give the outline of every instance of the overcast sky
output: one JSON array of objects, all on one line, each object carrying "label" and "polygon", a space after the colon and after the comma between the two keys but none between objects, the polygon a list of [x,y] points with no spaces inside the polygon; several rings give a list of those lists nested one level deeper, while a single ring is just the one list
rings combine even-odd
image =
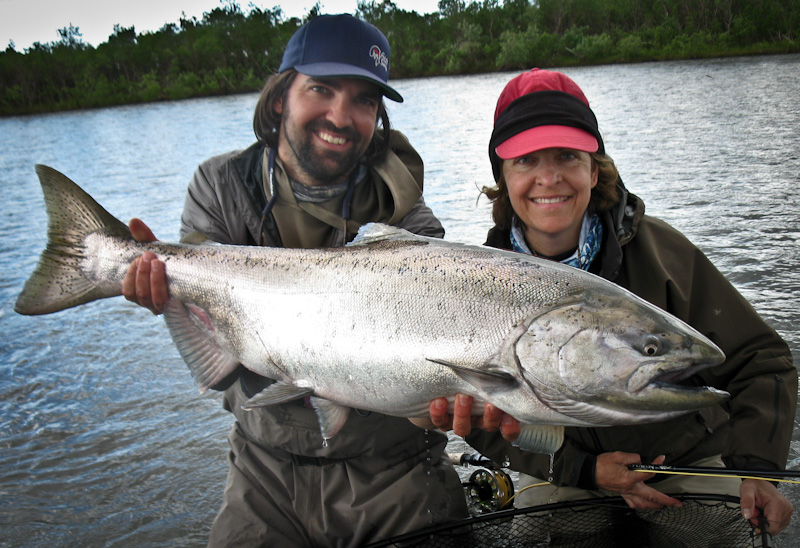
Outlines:
[{"label": "overcast sky", "polygon": [[[106,41],[112,33],[115,23],[127,28],[134,26],[137,33],[156,31],[168,23],[177,23],[183,14],[188,18],[202,18],[203,13],[223,5],[220,0],[0,0],[0,51],[4,51],[12,40],[16,50],[22,53],[36,41],[43,44],[59,41],[58,30],[71,25],[79,29],[84,43],[96,46]],[[286,17],[304,17],[317,0],[288,0],[283,2],[272,0],[239,0],[238,4],[246,11],[251,3],[265,10],[280,6]],[[395,4],[401,9],[425,14],[438,11],[438,0],[395,0]],[[359,0],[319,0],[323,13],[355,13]]]}]

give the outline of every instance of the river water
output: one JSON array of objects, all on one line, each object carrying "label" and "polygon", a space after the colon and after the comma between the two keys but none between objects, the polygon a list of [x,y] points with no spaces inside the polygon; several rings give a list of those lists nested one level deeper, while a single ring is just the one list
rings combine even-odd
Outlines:
[{"label": "river water", "polygon": [[[34,164],[45,163],[67,174],[118,218],[142,217],[162,240],[176,240],[186,184],[198,163],[210,156],[252,143],[251,117],[256,95],[245,95],[0,119],[0,183],[5,193],[0,227],[0,547],[101,546],[202,546],[220,502],[226,474],[227,433],[232,422],[216,394],[199,395],[161,320],[122,299],[111,299],[45,317],[23,317],[13,313],[13,303],[44,245],[46,218]],[[585,90],[598,117],[606,145],[630,190],[645,200],[648,212],[669,222],[689,236],[789,342],[796,362],[800,356],[800,215],[800,54],[681,62],[669,62],[565,69]],[[405,132],[426,161],[425,197],[454,242],[482,243],[490,222],[488,203],[478,199],[478,189],[492,180],[486,151],[496,97],[514,72],[396,81],[407,102],[388,106],[393,126]],[[800,547],[799,518],[775,543],[783,547]],[[800,487],[780,487],[800,510]],[[800,435],[796,425],[790,460],[800,458]]]}]

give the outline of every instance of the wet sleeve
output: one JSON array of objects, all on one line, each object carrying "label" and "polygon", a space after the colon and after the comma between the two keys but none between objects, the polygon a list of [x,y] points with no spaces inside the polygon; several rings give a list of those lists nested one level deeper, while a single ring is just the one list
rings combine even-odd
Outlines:
[{"label": "wet sleeve", "polygon": [[740,468],[762,469],[767,462],[773,468],[783,469],[788,455],[797,403],[797,374],[788,345],[772,327],[765,322],[754,308],[699,250],[694,262],[697,273],[690,289],[687,321],[718,344],[727,357],[723,364],[700,373],[700,377],[712,386],[728,391],[732,396],[725,405],[729,413],[732,435],[723,456],[729,465]]}]

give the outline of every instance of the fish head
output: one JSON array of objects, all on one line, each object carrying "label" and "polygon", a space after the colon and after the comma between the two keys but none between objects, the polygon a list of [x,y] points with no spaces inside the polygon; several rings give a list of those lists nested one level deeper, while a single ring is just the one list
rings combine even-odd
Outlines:
[{"label": "fish head", "polygon": [[579,300],[552,308],[534,318],[515,345],[517,359],[524,381],[542,402],[553,410],[589,425],[602,426],[656,422],[722,402],[730,395],[726,392],[705,386],[690,386],[678,383],[701,370],[722,363],[725,359],[724,353],[709,339],[684,322],[631,294],[623,293]]}]

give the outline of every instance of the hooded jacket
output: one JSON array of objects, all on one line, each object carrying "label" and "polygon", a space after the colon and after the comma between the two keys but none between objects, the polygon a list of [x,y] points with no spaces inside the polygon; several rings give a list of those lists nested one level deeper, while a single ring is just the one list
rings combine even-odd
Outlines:
[{"label": "hooded jacket", "polygon": [[[638,453],[645,464],[662,454],[666,455],[666,465],[688,465],[702,458],[721,454],[728,467],[761,470],[783,469],[787,459],[797,402],[797,375],[788,346],[698,248],[679,232],[661,220],[645,215],[643,201],[619,185],[623,198],[614,209],[601,215],[604,226],[604,243],[590,271],[621,286],[681,319],[708,337],[722,349],[727,358],[723,364],[698,372],[683,383],[712,386],[729,392],[732,397],[725,403],[659,423],[601,428],[565,428],[565,443],[555,454],[554,473],[550,473],[550,456],[524,452],[505,442],[500,435],[474,430],[466,440],[479,451],[499,463],[509,458],[511,468],[539,478],[552,477],[557,485],[595,489],[593,474],[597,454],[615,451]],[[486,245],[506,249],[511,249],[509,231],[494,227],[489,231]]]}]

